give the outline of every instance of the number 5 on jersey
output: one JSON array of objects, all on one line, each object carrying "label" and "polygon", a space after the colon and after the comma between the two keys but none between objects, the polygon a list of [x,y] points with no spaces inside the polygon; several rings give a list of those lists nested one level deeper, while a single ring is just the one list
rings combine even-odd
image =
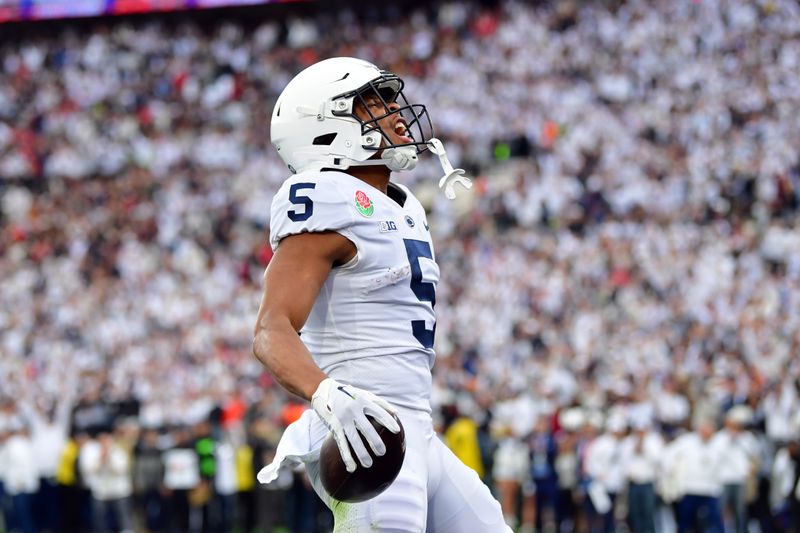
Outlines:
[{"label": "number 5 on jersey", "polygon": [[289,192],[289,199],[291,203],[304,208],[300,211],[292,209],[286,213],[291,221],[298,222],[304,221],[311,217],[313,213],[313,202],[310,197],[297,193],[304,189],[315,189],[316,184],[309,182],[302,182],[291,185]]},{"label": "number 5 on jersey", "polygon": [[[435,287],[433,283],[422,281],[423,277],[422,271],[420,263],[420,258],[424,258],[433,259],[431,248],[429,243],[424,241],[412,239],[404,239],[405,246],[411,270],[411,277],[410,286],[412,291],[420,301],[426,301],[431,303],[431,308],[435,307]],[[411,323],[413,336],[426,348],[433,348],[435,330],[435,322],[432,329],[428,330],[424,320],[412,320]]]}]

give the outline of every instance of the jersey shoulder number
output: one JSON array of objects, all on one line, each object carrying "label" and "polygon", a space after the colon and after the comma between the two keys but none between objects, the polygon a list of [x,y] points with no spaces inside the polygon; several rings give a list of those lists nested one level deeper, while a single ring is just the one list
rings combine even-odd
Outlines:
[{"label": "jersey shoulder number", "polygon": [[351,226],[354,221],[353,209],[339,189],[334,179],[318,172],[298,174],[285,181],[274,197],[271,205],[270,224],[270,242],[273,249],[277,248],[279,241],[288,236],[305,232],[339,231]]}]

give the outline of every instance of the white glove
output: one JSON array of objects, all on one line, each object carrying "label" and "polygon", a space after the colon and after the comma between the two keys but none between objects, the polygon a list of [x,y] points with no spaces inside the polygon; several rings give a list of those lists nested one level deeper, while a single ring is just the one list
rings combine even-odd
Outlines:
[{"label": "white glove", "polygon": [[338,382],[330,377],[321,382],[312,397],[312,407],[332,433],[348,472],[355,471],[356,465],[348,446],[348,440],[362,467],[369,468],[372,464],[372,459],[358,433],[363,435],[375,455],[382,456],[386,451],[383,441],[366,416],[369,415],[393,433],[398,433],[401,429],[390,413],[396,412],[389,403],[370,392]]}]

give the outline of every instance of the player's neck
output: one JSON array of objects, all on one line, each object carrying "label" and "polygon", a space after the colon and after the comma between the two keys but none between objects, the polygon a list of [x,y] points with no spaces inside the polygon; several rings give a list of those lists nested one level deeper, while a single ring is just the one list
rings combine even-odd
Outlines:
[{"label": "player's neck", "polygon": [[349,169],[350,174],[359,179],[365,182],[386,194],[388,193],[388,187],[391,172],[386,166],[375,166],[353,167]]}]

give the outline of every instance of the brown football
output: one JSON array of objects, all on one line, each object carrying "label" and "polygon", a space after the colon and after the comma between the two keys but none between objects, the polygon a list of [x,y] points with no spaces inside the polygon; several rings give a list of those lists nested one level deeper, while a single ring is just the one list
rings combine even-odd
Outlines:
[{"label": "brown football", "polygon": [[392,415],[400,426],[400,433],[394,434],[372,418],[368,417],[382,439],[386,447],[386,453],[382,456],[374,455],[368,444],[364,443],[373,460],[371,468],[362,468],[351,446],[350,451],[357,464],[356,470],[352,473],[348,473],[332,434],[327,435],[320,452],[320,476],[323,487],[336,500],[352,503],[365,501],[378,495],[391,485],[397,476],[403,464],[405,453],[405,432],[397,415]]}]

